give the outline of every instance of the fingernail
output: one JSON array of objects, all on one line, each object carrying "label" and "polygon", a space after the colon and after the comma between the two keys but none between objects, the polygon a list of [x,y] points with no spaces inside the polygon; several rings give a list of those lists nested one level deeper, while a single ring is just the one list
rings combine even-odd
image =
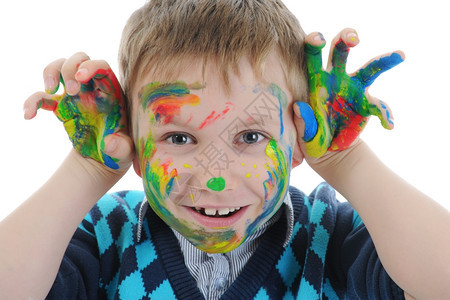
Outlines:
[{"label": "fingernail", "polygon": [[23,110],[24,115],[24,119],[29,120],[30,118],[29,113],[30,115],[30,109],[28,107],[24,107]]},{"label": "fingernail", "polygon": [[44,79],[45,91],[46,93],[53,94],[57,84],[55,79],[51,76],[49,76]]},{"label": "fingernail", "polygon": [[354,42],[358,40],[358,36],[356,32],[350,32],[347,34],[347,38],[351,41]]},{"label": "fingernail", "polygon": [[314,38],[315,41],[320,41],[324,42],[325,40],[325,39],[322,33],[319,32]]},{"label": "fingernail", "polygon": [[65,83],[66,90],[69,94],[73,94],[76,93],[76,92],[78,88],[78,84],[77,82],[73,80],[70,80]]},{"label": "fingernail", "polygon": [[299,101],[301,102],[297,102],[297,103],[299,107],[301,116],[304,121],[305,125],[305,129],[303,139],[306,143],[312,140],[315,136],[317,132],[317,122],[314,113],[312,109],[307,103],[303,102]]}]

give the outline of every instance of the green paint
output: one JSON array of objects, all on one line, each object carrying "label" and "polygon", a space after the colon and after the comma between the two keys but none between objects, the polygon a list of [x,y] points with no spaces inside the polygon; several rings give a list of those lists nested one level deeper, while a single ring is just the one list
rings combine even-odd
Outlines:
[{"label": "green paint", "polygon": [[214,191],[222,191],[225,187],[225,182],[224,178],[220,177],[216,177],[209,179],[207,183],[207,187]]},{"label": "green paint", "polygon": [[[80,92],[75,95],[70,95],[65,92],[60,95],[53,95],[52,102],[57,104],[53,105],[43,102],[37,107],[49,110],[53,110],[58,119],[64,123],[65,130],[68,134],[73,146],[82,156],[91,158],[113,169],[119,169],[118,159],[111,157],[104,152],[105,148],[104,139],[111,134],[115,134],[124,126],[121,123],[124,110],[123,103],[123,99],[120,85],[113,72],[109,69],[105,70],[99,68],[90,80],[81,83]],[[62,76],[60,82],[64,85]],[[48,92],[52,93],[55,91],[51,90]]]}]

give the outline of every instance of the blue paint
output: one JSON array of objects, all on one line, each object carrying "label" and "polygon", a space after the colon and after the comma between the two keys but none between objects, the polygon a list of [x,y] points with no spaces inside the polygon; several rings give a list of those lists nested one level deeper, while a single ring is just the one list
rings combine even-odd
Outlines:
[{"label": "blue paint", "polygon": [[385,110],[388,121],[390,124],[394,124],[394,123],[391,118],[390,113],[383,101],[380,100],[381,107]]},{"label": "blue paint", "polygon": [[356,74],[356,78],[361,82],[364,88],[368,87],[373,83],[376,78],[384,72],[394,67],[404,61],[401,55],[397,53],[392,53],[391,55],[382,57],[378,60],[374,60]]},{"label": "blue paint", "polygon": [[174,97],[174,98],[183,96],[188,95],[190,91],[186,83],[180,81],[172,83],[165,83],[153,82],[147,85],[142,88],[139,94],[140,99],[142,99],[142,105],[144,109],[150,106],[154,102],[158,99],[164,97]]},{"label": "blue paint", "polygon": [[271,83],[268,88],[271,94],[277,98],[279,102],[279,108],[280,128],[280,140],[282,136],[283,137],[284,132],[283,113],[283,108],[286,108],[287,106],[288,101],[287,96],[284,92],[280,87],[273,83]]},{"label": "blue paint", "polygon": [[301,116],[304,121],[305,125],[305,129],[303,139],[306,143],[312,140],[315,136],[317,132],[318,128],[317,122],[314,113],[312,109],[307,103],[299,101],[300,102],[296,102],[299,107]]}]

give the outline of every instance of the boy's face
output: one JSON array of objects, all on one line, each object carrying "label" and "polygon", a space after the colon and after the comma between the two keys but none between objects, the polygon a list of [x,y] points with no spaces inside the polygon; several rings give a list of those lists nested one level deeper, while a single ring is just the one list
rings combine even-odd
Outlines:
[{"label": "boy's face", "polygon": [[[227,252],[236,248],[263,223],[270,219],[281,205],[288,190],[289,177],[297,136],[292,117],[292,94],[288,91],[277,56],[271,53],[266,65],[266,83],[257,80],[247,60],[240,62],[240,77],[230,72],[230,93],[225,92],[217,69],[210,65],[202,81],[201,64],[192,64],[197,68],[188,69],[174,82],[159,82],[157,78],[147,76],[138,81],[133,96],[133,128],[137,154],[134,167],[142,177],[147,198],[152,208],[167,224],[180,233],[199,249],[210,253]],[[296,161],[301,162],[302,156],[295,151]]]}]

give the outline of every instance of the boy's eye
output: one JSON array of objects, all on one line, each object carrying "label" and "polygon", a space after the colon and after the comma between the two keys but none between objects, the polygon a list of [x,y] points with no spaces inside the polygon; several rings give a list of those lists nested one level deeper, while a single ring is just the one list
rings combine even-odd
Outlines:
[{"label": "boy's eye", "polygon": [[177,145],[181,145],[190,144],[194,142],[192,138],[189,135],[181,133],[175,133],[177,134],[172,134],[166,137],[165,139],[168,143]]},{"label": "boy's eye", "polygon": [[245,132],[238,138],[238,142],[249,144],[254,144],[259,142],[265,139],[265,136],[262,134],[258,132],[250,131],[252,132]]}]

